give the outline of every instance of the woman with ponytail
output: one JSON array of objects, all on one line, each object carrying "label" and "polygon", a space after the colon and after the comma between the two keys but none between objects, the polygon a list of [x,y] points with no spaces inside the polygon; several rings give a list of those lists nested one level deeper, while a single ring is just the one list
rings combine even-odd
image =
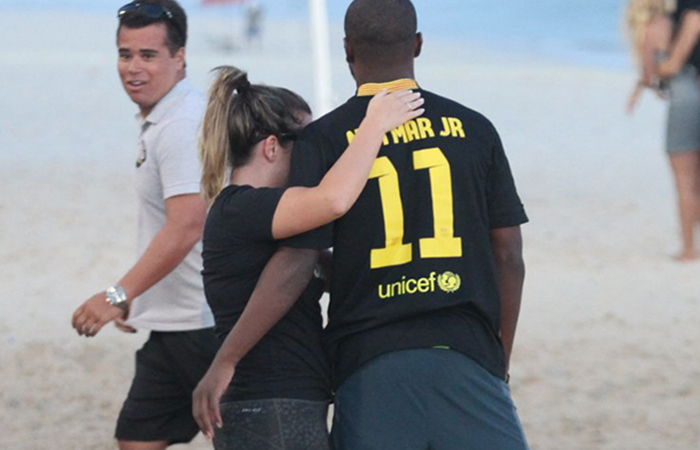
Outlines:
[{"label": "woman with ponytail", "polygon": [[[210,205],[203,241],[204,281],[207,300],[215,316],[217,333],[223,344],[209,370],[195,391],[193,412],[200,427],[207,437],[213,437],[215,449],[328,449],[327,414],[330,395],[329,369],[321,344],[322,325],[319,301],[324,283],[318,278],[297,280],[305,290],[292,306],[286,303],[261,305],[250,298],[265,266],[277,249],[276,241],[329,223],[347,212],[361,193],[386,134],[394,128],[422,114],[420,94],[407,91],[378,94],[370,103],[366,116],[348,148],[318,186],[285,188],[294,140],[310,120],[311,110],[301,97],[286,89],[249,83],[246,73],[232,67],[221,67],[210,91],[200,145],[203,193]],[[283,308],[288,311],[280,322],[261,325],[262,309]],[[252,320],[257,321],[256,332],[243,328]],[[268,330],[266,334],[258,333],[261,328]]]}]

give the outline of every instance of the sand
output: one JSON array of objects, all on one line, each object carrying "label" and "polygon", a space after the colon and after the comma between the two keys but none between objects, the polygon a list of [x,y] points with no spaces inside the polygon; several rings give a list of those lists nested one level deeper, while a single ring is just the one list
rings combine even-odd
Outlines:
[{"label": "sand", "polygon": [[[530,221],[524,228],[527,275],[521,319],[512,364],[512,391],[533,450],[587,449],[688,450],[700,448],[700,357],[700,264],[678,264],[669,257],[679,246],[673,185],[663,149],[664,104],[648,95],[632,118],[624,115],[624,99],[635,77],[632,70],[612,70],[571,66],[490,51],[456,42],[434,42],[429,37],[417,66],[417,78],[425,88],[451,97],[487,115],[500,130]],[[0,52],[0,384],[0,449],[116,449],[112,437],[115,420],[133,373],[133,354],[147,334],[127,335],[108,327],[94,339],[79,338],[70,327],[71,312],[84,300],[120,277],[135,259],[135,197],[132,187],[135,133],[134,108],[118,84],[113,20],[112,16],[1,11],[2,48]],[[262,51],[226,50],[238,37],[227,18],[192,18],[188,63],[190,77],[203,89],[208,85],[208,69],[221,64],[235,64],[250,71],[252,80],[288,86],[310,99],[313,95],[306,25],[294,22],[270,23]],[[341,54],[341,33],[334,27],[332,40],[334,81],[337,103],[351,95],[354,88]],[[185,448],[204,449],[211,446],[200,438]]]}]

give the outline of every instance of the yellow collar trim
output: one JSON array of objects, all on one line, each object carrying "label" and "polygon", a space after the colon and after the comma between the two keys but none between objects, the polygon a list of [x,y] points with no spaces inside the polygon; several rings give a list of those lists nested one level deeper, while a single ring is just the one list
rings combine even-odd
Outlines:
[{"label": "yellow collar trim", "polygon": [[415,80],[406,78],[382,83],[367,83],[360,86],[357,92],[357,96],[373,96],[385,89],[390,92],[409,89],[420,89]]}]

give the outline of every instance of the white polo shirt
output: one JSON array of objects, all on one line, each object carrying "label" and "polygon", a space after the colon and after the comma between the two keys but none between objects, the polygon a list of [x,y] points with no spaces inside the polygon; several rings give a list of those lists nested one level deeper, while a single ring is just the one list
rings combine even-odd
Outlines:
[{"label": "white polo shirt", "polygon": [[[166,222],[165,199],[179,195],[200,193],[200,167],[197,154],[200,127],[206,105],[206,99],[187,79],[183,79],[165,96],[156,105],[145,119],[138,113],[137,118],[141,131],[139,135],[136,175],[136,188],[138,199],[138,253],[140,258]],[[132,327],[160,331],[183,331],[199,329],[214,326],[213,316],[205,300],[201,273],[202,265],[200,241],[174,270],[150,289],[133,301],[128,322]]]}]

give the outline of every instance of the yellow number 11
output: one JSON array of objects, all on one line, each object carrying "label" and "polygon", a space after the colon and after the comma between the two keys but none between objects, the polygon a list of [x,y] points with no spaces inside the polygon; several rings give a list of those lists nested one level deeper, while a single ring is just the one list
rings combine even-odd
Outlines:
[{"label": "yellow number 11", "polygon": [[[454,236],[454,222],[451,174],[449,162],[439,148],[430,148],[413,152],[414,170],[428,169],[430,178],[433,207],[434,236],[429,238],[421,238],[419,242],[421,258],[462,257],[461,238]],[[386,238],[385,247],[371,250],[370,265],[371,269],[406,264],[412,260],[412,244],[403,243],[404,233],[404,217],[400,194],[398,173],[388,157],[380,157],[375,161],[369,179],[378,178]]]}]

